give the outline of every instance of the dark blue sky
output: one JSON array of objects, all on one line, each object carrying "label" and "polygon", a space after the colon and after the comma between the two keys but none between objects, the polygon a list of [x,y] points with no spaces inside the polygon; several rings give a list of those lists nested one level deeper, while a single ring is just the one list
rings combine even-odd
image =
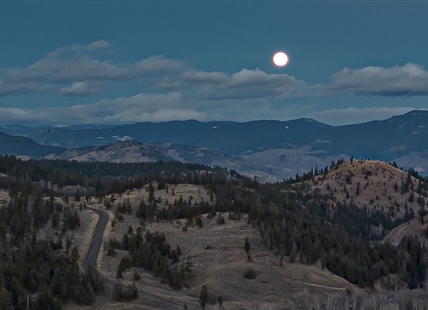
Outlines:
[{"label": "dark blue sky", "polygon": [[[33,125],[47,124],[62,125],[84,123],[129,123],[141,121],[165,121],[175,119],[221,120],[286,119],[309,117],[331,124],[342,124],[385,118],[414,109],[428,109],[428,42],[426,32],[428,28],[428,1],[315,1],[41,1],[0,1],[1,64],[0,92],[0,122]],[[271,57],[277,50],[284,50],[290,57],[289,65],[280,69],[272,64]]]}]

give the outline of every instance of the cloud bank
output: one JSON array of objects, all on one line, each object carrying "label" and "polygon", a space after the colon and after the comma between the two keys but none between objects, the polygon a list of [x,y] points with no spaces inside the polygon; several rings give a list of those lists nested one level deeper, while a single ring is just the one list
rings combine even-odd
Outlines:
[{"label": "cloud bank", "polygon": [[221,72],[204,72],[190,67],[181,61],[166,59],[161,56],[155,56],[130,64],[117,64],[110,61],[100,61],[92,55],[95,51],[109,47],[110,43],[100,40],[84,46],[75,44],[57,49],[35,63],[25,68],[9,68],[1,69],[0,96],[6,96],[35,93],[44,94],[57,92],[61,96],[77,96],[82,97],[91,96],[101,93],[110,83],[129,81],[158,92],[163,93],[174,91],[191,92],[197,99],[206,100],[282,97],[290,96],[298,88],[304,88],[306,83],[286,74],[268,74],[260,70],[243,70],[231,75]]},{"label": "cloud bank", "polygon": [[402,67],[396,66],[391,68],[375,67],[371,66],[360,69],[352,69],[346,68],[332,76],[335,81],[333,84],[327,87],[327,91],[332,92],[350,92],[358,96],[370,96],[374,95],[383,96],[407,96],[428,95],[428,72],[422,67],[412,63],[409,63]]},{"label": "cloud bank", "polygon": [[[409,63],[402,67],[396,66],[391,68],[375,67],[367,67],[360,69],[345,68],[333,75],[334,82],[330,85],[309,85],[304,81],[287,74],[270,74],[258,69],[253,70],[243,69],[236,73],[208,72],[194,68],[179,60],[168,59],[162,56],[154,56],[131,63],[117,62],[107,59],[112,46],[108,41],[100,40],[86,45],[74,44],[58,48],[27,67],[9,68],[0,68],[0,95],[4,101],[11,96],[24,96],[28,94],[38,94],[46,96],[57,96],[59,104],[55,107],[35,108],[0,107],[0,122],[19,123],[66,125],[92,123],[115,124],[145,121],[161,121],[195,119],[202,121],[215,120],[225,120],[246,121],[252,119],[289,119],[305,116],[332,123],[331,119],[343,123],[371,120],[374,115],[387,117],[411,110],[411,107],[360,107],[350,108],[348,103],[343,108],[321,107],[315,99],[322,95],[332,97],[342,93],[358,96],[428,96],[428,72],[421,66]],[[135,95],[118,97],[113,90],[120,89],[125,84],[130,85]],[[60,107],[61,97],[70,97],[76,102],[73,106]],[[306,103],[299,105],[292,102],[293,98],[309,98]],[[80,104],[81,97],[91,97],[99,95],[98,99]],[[99,101],[100,94],[106,98]],[[317,113],[312,109],[317,106]]]}]

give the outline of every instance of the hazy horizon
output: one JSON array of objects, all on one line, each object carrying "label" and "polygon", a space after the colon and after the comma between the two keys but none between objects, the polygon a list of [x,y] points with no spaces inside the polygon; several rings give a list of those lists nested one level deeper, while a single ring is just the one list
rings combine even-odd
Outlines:
[{"label": "hazy horizon", "polygon": [[18,126],[34,128],[41,127],[65,128],[98,126],[104,128],[109,127],[116,127],[124,125],[130,125],[138,123],[160,123],[177,122],[196,121],[202,123],[228,122],[243,123],[262,121],[277,121],[284,122],[297,120],[302,119],[308,119],[331,126],[336,127],[345,125],[349,125],[365,123],[373,121],[383,121],[391,118],[391,117],[403,115],[413,111],[428,111],[428,109],[412,109],[405,113],[392,115],[390,117],[380,118],[376,118],[369,120],[358,122],[338,124],[331,124],[324,122],[318,120],[313,118],[307,117],[303,117],[283,120],[271,119],[258,119],[243,121],[224,120],[220,120],[200,121],[196,119],[175,120],[161,121],[146,121],[130,123],[114,124],[104,124],[90,123],[78,124],[56,125],[29,125],[14,123],[0,124],[0,126]]}]

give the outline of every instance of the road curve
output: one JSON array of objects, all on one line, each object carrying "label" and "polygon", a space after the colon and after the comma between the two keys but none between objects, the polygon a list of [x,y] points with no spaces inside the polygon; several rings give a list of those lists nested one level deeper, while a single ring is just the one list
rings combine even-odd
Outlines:
[{"label": "road curve", "polygon": [[111,281],[102,275],[97,269],[97,258],[103,241],[104,231],[109,219],[108,213],[102,210],[88,207],[88,208],[98,214],[99,219],[94,230],[92,240],[90,246],[82,263],[82,267],[86,272],[89,266],[93,267],[103,279],[104,283],[104,292],[102,296],[98,296],[96,302],[92,305],[92,309],[105,309],[112,297],[112,286]]},{"label": "road curve", "polygon": [[[97,259],[103,240],[105,228],[109,220],[109,216],[107,212],[96,208],[87,207],[92,211],[93,211],[99,215],[99,219],[94,230],[92,240],[90,246],[82,263],[82,267],[86,272],[89,266],[93,267],[103,279],[104,285],[104,293],[97,296],[95,303],[91,305],[91,309],[102,310],[107,309],[109,303],[113,297],[113,290],[114,282],[100,273],[97,269]],[[184,305],[174,299],[170,300],[166,300],[162,297],[150,292],[150,288],[145,289],[147,290],[141,291],[139,289],[139,295],[143,297],[145,306],[149,308],[158,309],[175,309],[180,308]]]},{"label": "road curve", "polygon": [[93,208],[87,208],[93,211],[99,215],[99,219],[95,228],[90,246],[82,263],[82,268],[86,271],[89,266],[94,267],[92,268],[97,269],[97,259],[101,245],[103,241],[103,237],[105,228],[107,223],[108,223],[109,217],[108,213],[102,210]]}]

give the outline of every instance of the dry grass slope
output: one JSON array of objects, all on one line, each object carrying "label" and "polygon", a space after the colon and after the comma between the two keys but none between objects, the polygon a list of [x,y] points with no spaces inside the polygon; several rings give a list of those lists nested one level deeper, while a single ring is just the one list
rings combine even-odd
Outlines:
[{"label": "dry grass slope", "polygon": [[[142,303],[144,309],[181,309],[186,303],[190,309],[199,309],[198,299],[202,284],[207,285],[210,294],[217,300],[218,296],[222,296],[225,309],[266,309],[291,308],[299,305],[307,307],[323,303],[327,305],[337,298],[347,298],[346,289],[357,295],[367,295],[361,289],[317,266],[308,266],[295,263],[291,264],[286,257],[281,268],[280,258],[260,245],[258,230],[246,224],[246,216],[236,221],[228,220],[226,225],[218,226],[216,217],[210,219],[203,215],[203,228],[189,227],[186,233],[182,229],[185,219],[170,222],[146,223],[146,229],[152,232],[164,232],[172,248],[180,245],[184,257],[190,259],[193,264],[192,277],[181,291],[174,291],[142,268],[132,268],[125,272],[121,284],[132,284],[134,271],[138,272],[142,279],[137,282],[140,298],[127,304],[110,303],[109,308],[141,309]],[[133,215],[124,215],[125,221],[116,224],[113,230],[109,224],[103,253],[98,257],[101,272],[115,282],[117,266],[127,252],[118,250],[115,256],[106,256],[109,238],[120,240],[130,225],[135,230],[141,222]],[[205,199],[210,199],[202,187],[191,185],[178,185],[174,193],[182,195],[184,199],[198,194]],[[148,193],[144,190],[132,191],[117,200],[117,204],[129,198],[134,208],[141,198],[148,199]],[[244,249],[244,243],[248,236],[250,242],[252,262],[248,262]],[[256,279],[250,280],[242,277],[249,267],[256,272]],[[160,196],[162,200],[167,199],[165,189],[155,192],[155,197]],[[208,305],[207,309],[219,307],[217,305]]]},{"label": "dry grass slope", "polygon": [[[347,161],[341,164],[337,170],[333,169],[328,172],[325,179],[321,176],[315,177],[315,182],[308,182],[311,186],[312,192],[317,191],[322,195],[327,195],[335,197],[335,201],[348,204],[353,203],[357,206],[362,208],[365,206],[371,211],[379,210],[385,213],[390,211],[393,219],[397,216],[403,218],[405,211],[404,207],[412,208],[417,216],[420,206],[417,201],[419,196],[416,192],[419,181],[412,176],[413,190],[410,188],[409,192],[402,194],[401,188],[406,182],[408,176],[406,172],[392,166],[385,162],[369,160],[365,161],[355,160],[353,162]],[[412,202],[411,195],[414,197]]]}]

